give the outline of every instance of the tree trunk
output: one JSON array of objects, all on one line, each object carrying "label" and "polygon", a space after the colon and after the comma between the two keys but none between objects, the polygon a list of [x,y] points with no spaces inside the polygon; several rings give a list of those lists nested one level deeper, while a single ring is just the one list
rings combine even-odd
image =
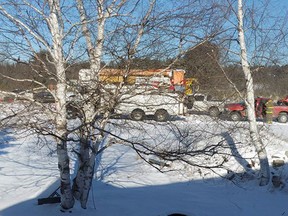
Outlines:
[{"label": "tree trunk", "polygon": [[86,132],[82,130],[81,133],[81,137],[82,137],[80,145],[79,160],[77,174],[73,181],[73,194],[76,199],[80,201],[81,205],[82,208],[86,209],[89,193],[91,186],[94,174],[95,160],[97,153],[98,149],[97,144],[95,145],[90,136],[90,133],[86,133]]},{"label": "tree trunk", "polygon": [[60,141],[57,145],[58,165],[58,166],[60,173],[60,177],[61,183],[60,187],[61,193],[61,207],[64,209],[69,209],[73,207],[74,205],[74,200],[71,188],[70,176],[69,157],[67,151],[67,145],[66,141]]},{"label": "tree trunk", "polygon": [[94,152],[91,152],[91,155],[88,162],[85,167],[85,178],[83,182],[84,183],[83,186],[81,200],[80,198],[81,207],[85,209],[87,204],[88,198],[92,183],[93,179],[94,171],[95,164],[96,152],[92,151]]},{"label": "tree trunk", "polygon": [[65,69],[65,60],[63,54],[63,30],[60,3],[60,1],[48,0],[50,12],[47,23],[48,22],[52,36],[53,50],[52,48],[51,53],[56,70],[57,78],[57,84],[55,102],[57,114],[56,115],[56,128],[58,137],[57,140],[58,165],[59,165],[61,184],[61,204],[62,208],[67,209],[71,209],[74,205],[74,197],[73,197],[70,179],[70,175],[69,158],[67,150],[67,123],[66,114],[67,116],[66,107],[66,101],[67,89]]},{"label": "tree trunk", "polygon": [[84,130],[81,130],[80,133],[80,151],[78,155],[78,167],[76,176],[73,181],[73,188],[72,186],[73,194],[75,199],[80,200],[83,192],[83,183],[85,178],[85,174],[86,164],[88,163],[89,159],[89,139],[87,135],[88,134],[85,134]]},{"label": "tree trunk", "polygon": [[[86,208],[87,201],[93,178],[95,161],[99,146],[103,139],[103,134],[96,133],[93,127],[94,121],[94,117],[97,107],[95,107],[95,101],[91,100],[89,93],[86,96],[87,102],[84,107],[84,110],[86,119],[84,125],[91,125],[80,132],[81,141],[80,146],[78,171],[73,183],[73,193],[76,199],[80,199],[81,207]],[[103,49],[106,19],[112,16],[110,11],[116,11],[126,3],[126,0],[122,0],[115,5],[116,1],[107,6],[104,0],[97,1],[97,40],[93,43],[90,30],[88,27],[87,19],[83,0],[77,0],[77,8],[80,16],[82,27],[82,32],[85,37],[86,41],[90,64],[91,74],[92,79],[88,87],[92,94],[97,94],[98,88],[97,89],[98,76],[101,66],[101,58],[103,53]],[[134,55],[144,33],[144,28],[151,13],[156,1],[152,0],[148,11],[141,24],[141,28],[138,32],[136,41],[133,47],[131,55]],[[108,115],[104,115],[103,120],[98,127],[104,128],[109,115],[106,113]]]},{"label": "tree trunk", "polygon": [[95,136],[93,127],[94,121],[94,116],[96,111],[95,107],[95,103],[98,104],[94,100],[90,100],[90,94],[94,94],[97,90],[98,74],[100,70],[101,59],[104,40],[104,30],[106,18],[103,11],[104,7],[104,0],[98,1],[97,12],[98,20],[97,41],[95,45],[93,43],[90,30],[89,31],[83,0],[77,0],[77,6],[81,21],[82,25],[82,31],[84,36],[85,36],[89,57],[91,73],[92,78],[89,86],[88,87],[90,93],[85,95],[87,102],[84,107],[85,117],[85,122],[83,122],[83,125],[88,125],[87,127],[83,127],[80,131],[80,151],[78,155],[79,159],[77,174],[73,181],[73,194],[76,199],[80,201],[82,208],[86,208],[88,198],[94,174],[95,160],[98,149],[97,144],[98,140],[96,134]]},{"label": "tree trunk", "polygon": [[268,185],[270,178],[270,173],[269,164],[266,151],[261,139],[257,125],[255,113],[254,100],[255,100],[254,95],[253,80],[248,62],[246,46],[245,41],[245,37],[243,23],[243,7],[242,0],[238,0],[238,32],[239,40],[241,51],[241,58],[242,68],[245,76],[246,84],[246,91],[247,93],[245,102],[247,107],[247,112],[249,123],[250,136],[253,144],[255,147],[260,163],[260,186]]}]

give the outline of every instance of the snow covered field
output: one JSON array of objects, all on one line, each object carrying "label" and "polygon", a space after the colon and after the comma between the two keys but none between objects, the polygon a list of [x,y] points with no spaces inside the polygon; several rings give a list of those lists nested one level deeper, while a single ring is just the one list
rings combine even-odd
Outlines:
[{"label": "snow covered field", "polygon": [[[103,152],[98,159],[99,163],[91,191],[87,210],[83,210],[76,204],[71,213],[63,213],[59,211],[59,204],[37,205],[37,199],[49,196],[58,186],[58,180],[57,159],[53,142],[48,139],[38,143],[33,136],[8,128],[0,130],[0,216],[55,216],[59,215],[92,216],[164,216],[176,213],[192,216],[213,216],[217,215],[226,216],[255,215],[268,216],[288,215],[288,188],[285,184],[288,179],[287,165],[270,170],[281,176],[283,184],[280,188],[274,188],[272,184],[260,188],[256,179],[247,180],[245,184],[240,181],[236,183],[220,177],[209,171],[198,174],[194,168],[182,166],[176,163],[172,164],[174,171],[161,173],[137,157],[136,153],[127,146],[121,145],[114,145]],[[258,122],[262,129],[262,134],[268,151],[270,164],[275,157],[283,160],[287,163],[286,151],[288,151],[288,124],[281,124],[274,122],[272,126]],[[256,155],[246,141],[245,129],[239,129],[229,138],[235,143],[242,143],[242,148],[238,150],[242,158],[242,162],[238,159],[230,158],[228,165],[235,171],[243,169],[243,160],[247,157],[247,163],[250,162],[251,155]],[[191,115],[177,121],[173,124],[199,125],[207,130],[219,130],[219,125],[232,125],[236,123],[226,121],[213,122],[208,116]],[[73,170],[74,164],[72,160],[71,169]],[[240,122],[245,126],[246,122]],[[49,145],[44,145],[47,141]],[[257,164],[254,169],[257,170]]]}]

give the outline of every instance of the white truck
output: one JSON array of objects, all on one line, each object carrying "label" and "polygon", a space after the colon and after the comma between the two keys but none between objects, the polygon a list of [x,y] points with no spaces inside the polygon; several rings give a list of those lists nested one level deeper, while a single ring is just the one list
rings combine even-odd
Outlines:
[{"label": "white truck", "polygon": [[221,114],[220,113],[224,111],[224,108],[225,102],[220,100],[214,100],[210,95],[198,94],[194,94],[196,95],[191,95],[186,98],[186,106],[188,107],[189,111],[190,112],[203,113],[207,113],[211,116],[213,117],[217,117]]},{"label": "white truck", "polygon": [[167,121],[171,116],[176,115],[183,115],[187,112],[187,108],[184,106],[184,102],[183,97],[177,93],[172,93],[146,92],[148,93],[134,94],[123,94],[120,99],[114,110],[115,113],[119,114],[123,114],[130,115],[130,118],[134,120],[139,121],[143,120],[146,115],[153,115],[156,121]]}]

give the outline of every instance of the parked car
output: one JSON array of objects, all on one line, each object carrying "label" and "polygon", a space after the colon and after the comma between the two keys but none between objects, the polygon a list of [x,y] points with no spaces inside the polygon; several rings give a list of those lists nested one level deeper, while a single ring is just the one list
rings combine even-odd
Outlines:
[{"label": "parked car", "polygon": [[55,99],[53,95],[50,92],[46,91],[41,91],[33,94],[33,99],[38,102],[43,103],[55,103]]},{"label": "parked car", "polygon": [[14,95],[13,95],[15,98],[15,100],[32,100],[33,98],[33,92],[34,91],[30,90],[15,89],[12,91]]},{"label": "parked car", "polygon": [[1,100],[4,102],[10,103],[14,102],[15,98],[15,96],[11,95],[8,95],[4,96],[5,97]]},{"label": "parked car", "polygon": [[9,92],[4,93],[4,92],[0,94],[0,102],[3,102],[10,103],[14,102],[15,98],[16,97],[12,94],[7,93]]}]

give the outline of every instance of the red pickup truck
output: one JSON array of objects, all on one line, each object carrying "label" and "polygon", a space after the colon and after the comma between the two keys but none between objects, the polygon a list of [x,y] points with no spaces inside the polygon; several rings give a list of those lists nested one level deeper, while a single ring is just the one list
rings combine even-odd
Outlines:
[{"label": "red pickup truck", "polygon": [[[225,104],[224,109],[224,113],[229,116],[230,119],[234,121],[238,121],[243,119],[247,117],[246,108],[246,106],[244,102],[239,102],[241,103],[235,103]],[[278,105],[278,104],[273,106],[273,118],[277,119],[279,123],[286,123],[288,119],[288,106],[284,104]],[[266,108],[265,103],[270,99],[268,98],[263,98],[259,97],[255,99],[255,110],[256,118],[264,119],[266,115]]]}]

